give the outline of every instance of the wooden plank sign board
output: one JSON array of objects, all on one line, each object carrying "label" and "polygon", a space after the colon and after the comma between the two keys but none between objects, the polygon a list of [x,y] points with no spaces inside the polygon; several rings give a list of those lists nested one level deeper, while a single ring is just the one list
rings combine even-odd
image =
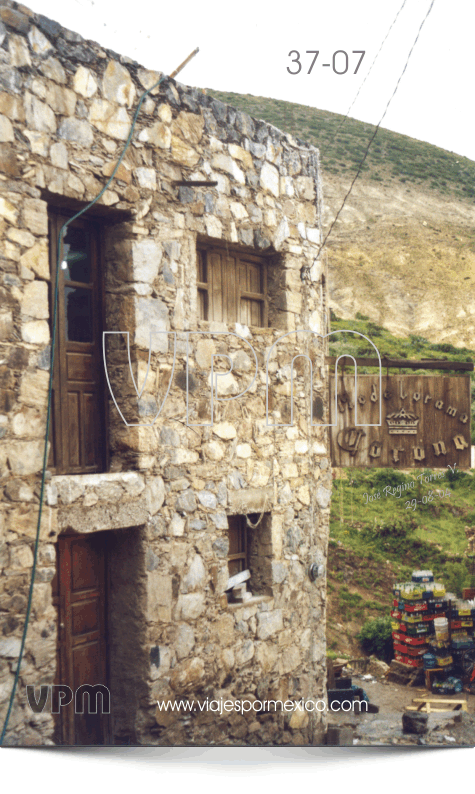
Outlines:
[{"label": "wooden plank sign board", "polygon": [[[358,375],[356,396],[354,375],[338,375],[337,407],[335,412],[335,375],[331,372],[330,387],[330,415],[335,427],[331,427],[332,466],[392,468],[445,468],[456,463],[459,469],[470,469],[471,457],[470,411],[470,376],[449,377],[438,375],[381,375],[381,426],[364,427],[379,424],[380,387],[378,375]],[[355,419],[356,406],[358,426]]]}]

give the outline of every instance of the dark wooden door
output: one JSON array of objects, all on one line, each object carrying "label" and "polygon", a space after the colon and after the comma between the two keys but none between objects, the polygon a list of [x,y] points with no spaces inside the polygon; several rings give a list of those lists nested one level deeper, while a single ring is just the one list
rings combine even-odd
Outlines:
[{"label": "dark wooden door", "polygon": [[[83,684],[108,686],[107,642],[106,637],[106,555],[105,532],[84,536],[60,536],[58,540],[58,573],[57,578],[59,613],[59,668],[56,683],[65,684],[75,692]],[[101,698],[98,698],[97,714],[89,713],[88,698],[84,699],[84,714],[75,713],[74,696],[72,704],[60,708],[60,730],[62,743],[70,745],[100,745],[109,743],[109,716],[102,713]]]},{"label": "dark wooden door", "polygon": [[[103,293],[99,261],[99,225],[81,217],[68,227],[61,249],[57,319],[57,341],[55,355],[50,466],[58,473],[87,473],[105,470],[107,445],[105,435],[105,395],[102,350],[102,297]],[[56,270],[58,233],[67,217],[59,215],[50,215],[50,241],[52,285]]]}]

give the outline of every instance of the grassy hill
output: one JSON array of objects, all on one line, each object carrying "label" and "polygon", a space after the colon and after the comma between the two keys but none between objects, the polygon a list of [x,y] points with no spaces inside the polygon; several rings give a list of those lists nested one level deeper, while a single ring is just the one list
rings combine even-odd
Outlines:
[{"label": "grassy hill", "polygon": [[[374,130],[374,126],[351,118],[344,120],[342,115],[286,101],[255,96],[221,92],[209,89],[208,93],[219,99],[272,124],[302,140],[312,143],[320,149],[322,167],[326,173],[346,176],[355,171],[362,158],[368,142]],[[364,174],[371,180],[388,184],[395,182],[422,185],[446,195],[475,200],[475,163],[469,159],[424,142],[384,129],[380,128],[364,165]],[[473,243],[475,247],[475,232]]]}]

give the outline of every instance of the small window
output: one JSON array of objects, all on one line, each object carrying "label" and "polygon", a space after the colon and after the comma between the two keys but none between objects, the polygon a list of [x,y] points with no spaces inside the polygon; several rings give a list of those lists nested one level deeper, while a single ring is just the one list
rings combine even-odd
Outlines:
[{"label": "small window", "polygon": [[[228,567],[230,577],[247,570],[250,572],[250,577],[246,582],[246,591],[252,595],[272,595],[272,534],[271,529],[272,519],[271,512],[262,514],[238,515],[228,515],[228,538],[229,542]],[[228,596],[233,599],[231,589]]]},{"label": "small window", "polygon": [[245,325],[260,327],[268,327],[267,286],[267,260],[232,249],[200,246],[197,251],[198,267],[198,285],[199,315],[201,320],[215,321],[230,324],[238,322]]}]

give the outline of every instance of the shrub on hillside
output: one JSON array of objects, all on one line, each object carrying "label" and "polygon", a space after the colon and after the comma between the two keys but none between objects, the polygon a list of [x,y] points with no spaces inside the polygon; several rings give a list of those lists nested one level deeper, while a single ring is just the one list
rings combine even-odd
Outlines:
[{"label": "shrub on hillside", "polygon": [[393,655],[393,644],[391,630],[391,621],[389,617],[381,617],[383,618],[370,619],[365,622],[357,636],[362,648],[367,654],[374,655],[386,662],[389,663]]},{"label": "shrub on hillside", "polygon": [[471,577],[469,572],[465,563],[461,562],[447,562],[444,568],[444,574],[443,574],[446,590],[453,593],[458,597],[461,598],[463,588],[471,586]]}]

